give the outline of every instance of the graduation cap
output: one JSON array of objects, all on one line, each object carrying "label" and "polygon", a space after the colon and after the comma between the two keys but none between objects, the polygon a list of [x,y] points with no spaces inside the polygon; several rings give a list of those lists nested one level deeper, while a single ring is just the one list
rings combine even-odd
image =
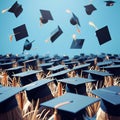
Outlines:
[{"label": "graduation cap", "polygon": [[53,20],[53,18],[50,11],[48,10],[40,10],[42,17],[40,17],[40,20],[42,24],[44,24],[48,22],[48,20]]},{"label": "graduation cap", "polygon": [[111,40],[111,36],[109,31],[108,26],[105,26],[99,29],[98,29],[94,23],[93,22],[89,22],[89,25],[95,28],[96,30],[96,35],[98,39],[99,45],[101,45],[105,44],[105,43],[110,41]]},{"label": "graduation cap", "polygon": [[0,66],[1,69],[2,67],[2,70],[9,69],[7,68],[12,68],[14,63],[15,63],[15,61],[13,62],[1,63]]},{"label": "graduation cap", "polygon": [[96,31],[96,35],[98,39],[100,45],[101,45],[111,40],[111,38],[108,27],[109,26],[105,26],[100,29]]},{"label": "graduation cap", "polygon": [[76,25],[77,31],[78,32],[80,32],[79,28],[77,27],[81,25],[80,24],[78,17],[73,13],[72,14],[72,18],[71,16],[70,22],[72,25]]},{"label": "graduation cap", "polygon": [[23,47],[23,54],[25,50],[30,50],[32,46],[32,44],[35,40],[34,39],[31,43],[27,38],[26,40]]},{"label": "graduation cap", "polygon": [[52,95],[52,94],[48,86],[46,85],[49,83],[53,81],[54,80],[48,79],[42,79],[38,80],[29,84],[24,86],[23,88],[25,88],[27,94],[28,100],[32,102],[32,100],[37,100],[39,98],[44,98],[48,96]]},{"label": "graduation cap", "polygon": [[68,77],[67,74],[68,73],[73,70],[68,69],[66,70],[62,70],[62,71],[51,74],[48,76],[46,77],[49,78],[53,78],[58,79],[67,78]]},{"label": "graduation cap", "polygon": [[104,80],[104,77],[108,76],[112,76],[114,75],[108,72],[104,72],[96,70],[84,70],[83,73],[85,73],[86,75],[86,73],[91,75],[93,79],[98,80]]},{"label": "graduation cap", "polygon": [[86,92],[86,83],[94,82],[96,80],[91,79],[76,77],[70,77],[72,78],[67,78],[58,80],[59,82],[67,84],[68,89],[67,92],[75,93],[80,94],[84,94],[85,96]]},{"label": "graduation cap", "polygon": [[59,25],[55,30],[51,33],[49,40],[47,40],[46,39],[47,43],[50,39],[51,42],[53,43],[63,32],[61,28],[60,27]]},{"label": "graduation cap", "polygon": [[91,4],[84,6],[87,14],[87,15],[91,15],[93,11],[97,10],[93,4]]},{"label": "graduation cap", "polygon": [[83,70],[87,70],[90,65],[90,63],[86,63],[88,64],[84,64],[73,67],[73,70],[76,72],[78,72],[76,73],[80,75]]},{"label": "graduation cap", "polygon": [[15,95],[20,92],[24,90],[24,88],[18,87],[8,87],[0,86],[0,113],[4,113],[9,111],[13,109],[18,106],[17,99],[16,101]]},{"label": "graduation cap", "polygon": [[103,2],[107,3],[106,4],[106,6],[113,6],[115,2],[116,1],[108,0]]},{"label": "graduation cap", "polygon": [[48,71],[48,67],[49,69],[52,65],[53,66],[54,63],[52,62],[48,63],[43,63],[38,66],[44,71]]},{"label": "graduation cap", "polygon": [[72,14],[72,18],[71,16],[70,23],[73,25],[79,25],[80,27],[80,23],[78,18],[73,12]]},{"label": "graduation cap", "polygon": [[106,70],[112,74],[116,75],[114,76],[119,76],[120,74],[120,65],[112,65],[108,66],[100,67],[101,68],[105,70]]},{"label": "graduation cap", "polygon": [[40,70],[31,70],[27,71],[15,74],[12,76],[20,78],[20,83],[21,81],[22,86],[26,85],[37,80],[37,78],[36,74],[42,71]]},{"label": "graduation cap", "polygon": [[31,60],[27,60],[23,62],[26,68],[32,67],[32,69],[38,68],[37,67],[37,59],[29,59]]},{"label": "graduation cap", "polygon": [[92,93],[101,98],[101,109],[109,115],[114,116],[120,116],[120,111],[119,113],[120,109],[120,86],[109,86],[111,87],[101,88],[100,88],[96,90],[92,90]]},{"label": "graduation cap", "polygon": [[22,72],[22,68],[25,66],[18,66],[16,67],[11,68],[7,69],[6,70],[7,73],[11,78],[13,74],[16,74]]},{"label": "graduation cap", "polygon": [[99,101],[100,100],[99,98],[95,98],[81,95],[70,93],[65,93],[65,94],[56,98],[50,100],[46,102],[39,104],[42,106],[48,107],[50,108],[54,108],[55,110],[54,115],[54,119],[59,116],[61,119],[61,120],[65,119],[63,120],[71,120],[78,119],[76,120],[81,120],[85,119],[83,117],[85,114],[85,108],[90,105],[94,103]]},{"label": "graduation cap", "polygon": [[75,39],[77,40],[73,40],[70,48],[73,49],[81,49],[84,43],[84,39]]},{"label": "graduation cap", "polygon": [[24,24],[22,25],[21,25],[13,29],[14,34],[10,35],[10,38],[8,39],[12,40],[13,38],[14,35],[16,39],[16,41],[18,41],[28,36],[28,31],[27,33],[26,25]]},{"label": "graduation cap", "polygon": [[23,10],[22,5],[21,5],[16,1],[11,7],[6,9],[2,10],[2,13],[4,13],[8,11],[8,12],[15,13],[13,14],[17,17],[21,14]]},{"label": "graduation cap", "polygon": [[113,61],[115,65],[120,65],[120,60],[115,60]]},{"label": "graduation cap", "polygon": [[73,16],[71,17],[70,21],[71,25],[76,25],[77,31],[79,34],[80,32],[80,31],[78,27],[79,25],[80,27],[80,23],[78,17],[72,12],[68,9],[65,11]]},{"label": "graduation cap", "polygon": [[70,69],[71,69],[75,66],[79,64],[78,63],[77,61],[73,61],[71,62],[66,62],[65,65]]},{"label": "graduation cap", "polygon": [[111,61],[102,61],[104,62],[99,62],[98,61],[97,66],[102,67],[111,65],[113,62]]},{"label": "graduation cap", "polygon": [[66,66],[67,65],[56,65],[58,66],[54,66],[47,69],[53,73],[59,72],[60,71],[65,70]]}]

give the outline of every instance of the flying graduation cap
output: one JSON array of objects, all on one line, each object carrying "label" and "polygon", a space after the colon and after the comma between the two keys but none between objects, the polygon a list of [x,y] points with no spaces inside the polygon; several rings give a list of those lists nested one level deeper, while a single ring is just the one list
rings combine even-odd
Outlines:
[{"label": "flying graduation cap", "polygon": [[26,40],[23,47],[23,52],[26,50],[30,50],[32,46],[32,44],[35,40],[34,39],[31,43],[27,38]]},{"label": "flying graduation cap", "polygon": [[108,0],[103,2],[107,3],[106,4],[106,6],[113,6],[115,2],[115,1]]},{"label": "flying graduation cap", "polygon": [[84,41],[84,39],[75,39],[77,40],[73,40],[70,48],[73,49],[81,49],[83,45]]},{"label": "flying graduation cap", "polygon": [[9,37],[10,41],[12,41],[13,37],[14,35],[16,39],[16,41],[18,41],[28,36],[28,31],[27,33],[26,25],[24,24],[22,25],[21,25],[13,29],[14,34],[11,34]]},{"label": "flying graduation cap", "polygon": [[85,12],[86,10],[87,15],[91,15],[93,11],[97,10],[93,4],[89,4],[89,5],[84,6],[85,8]]},{"label": "flying graduation cap", "polygon": [[94,23],[93,22],[89,22],[89,25],[95,28],[96,32],[96,35],[98,39],[99,44],[101,45],[105,43],[110,41],[111,40],[111,36],[109,31],[108,26],[105,26],[99,29],[98,29]]},{"label": "flying graduation cap", "polygon": [[70,14],[72,14],[72,16],[70,20],[70,22],[72,25],[76,25],[77,30],[78,34],[80,31],[78,27],[79,25],[80,27],[80,23],[78,18],[74,13],[67,9],[66,12]]},{"label": "flying graduation cap", "polygon": [[8,12],[15,13],[13,14],[17,17],[21,14],[23,10],[22,5],[21,5],[16,1],[11,7],[3,10],[2,9],[2,13]]},{"label": "flying graduation cap", "polygon": [[60,27],[59,25],[52,33],[51,31],[51,34],[48,40],[45,41],[48,42],[49,40],[53,43],[63,32],[61,28]]},{"label": "flying graduation cap", "polygon": [[40,17],[40,22],[41,24],[45,24],[49,21],[47,20],[53,20],[53,18],[50,11],[48,10],[40,10],[42,17]]}]

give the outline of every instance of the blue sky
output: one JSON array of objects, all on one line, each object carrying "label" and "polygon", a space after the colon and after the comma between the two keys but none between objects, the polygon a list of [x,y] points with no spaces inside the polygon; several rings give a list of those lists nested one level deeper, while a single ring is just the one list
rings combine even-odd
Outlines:
[{"label": "blue sky", "polygon": [[[61,55],[70,55],[68,56],[78,55],[81,53],[89,54],[91,53],[98,54],[103,53],[120,54],[120,46],[119,48],[120,40],[119,30],[120,26],[120,12],[119,14],[120,8],[120,1],[116,0],[115,6],[107,7],[105,4],[104,0],[92,0],[92,4],[98,9],[95,11],[90,15],[86,14],[84,6],[90,4],[90,0],[18,0],[18,3],[22,5],[23,9],[23,11],[20,15],[20,16],[16,18],[13,13],[8,12],[4,13],[5,14],[0,13],[0,28],[1,26],[0,33],[0,54],[5,54],[10,53],[17,54],[21,54],[23,50],[23,46],[26,39],[30,41],[35,40],[35,41],[32,45],[32,49],[29,51],[25,51],[25,53],[43,55],[48,54],[52,55],[56,54]],[[95,23],[95,24],[98,28],[99,29],[107,25],[109,29],[109,30],[112,40],[102,45],[99,45],[98,40],[96,36],[95,29],[88,24],[89,21],[91,21]],[[9,39],[9,35],[14,33],[13,32],[13,28],[14,28],[23,24],[25,24],[28,32],[29,36],[19,41],[16,41],[14,37],[12,41],[12,43]],[[40,26],[40,22],[39,19],[41,15],[40,10],[40,9],[49,10],[50,10],[53,17],[54,21],[50,21],[46,24]],[[71,25],[70,22],[71,14],[65,13],[66,9],[70,9],[79,18],[80,24],[80,33],[76,33],[76,27]],[[54,43],[50,42],[46,43],[45,40],[48,39],[52,31],[57,28],[58,24],[60,26],[63,31],[63,33]],[[77,39],[85,39],[82,49],[70,49],[71,44],[73,40],[72,37],[73,34],[76,34]],[[2,10],[11,6],[17,1],[14,0],[0,0],[0,8],[1,12]]]}]

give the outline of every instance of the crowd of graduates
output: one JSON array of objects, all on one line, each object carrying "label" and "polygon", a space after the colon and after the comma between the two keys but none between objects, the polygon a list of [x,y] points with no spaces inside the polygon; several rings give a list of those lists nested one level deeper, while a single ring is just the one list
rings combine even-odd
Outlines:
[{"label": "crowd of graduates", "polygon": [[25,54],[19,55],[8,54],[4,55],[0,55],[0,120],[116,120],[120,119],[120,58],[120,54],[110,54],[102,53],[99,55],[92,54],[88,55],[82,53],[79,55],[75,55],[72,57],[55,55],[51,57],[50,55],[45,55],[45,56]]}]

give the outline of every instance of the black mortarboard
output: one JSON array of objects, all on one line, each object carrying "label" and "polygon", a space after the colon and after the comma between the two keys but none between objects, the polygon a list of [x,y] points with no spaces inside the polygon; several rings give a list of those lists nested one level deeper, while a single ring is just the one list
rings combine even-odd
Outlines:
[{"label": "black mortarboard", "polygon": [[89,63],[85,64],[84,64],[73,67],[73,71],[74,70],[80,75],[83,70],[87,70],[90,65]]},{"label": "black mortarboard", "polygon": [[79,25],[80,27],[80,23],[78,18],[73,12],[72,14],[72,18],[70,19],[70,23],[73,25]]},{"label": "black mortarboard", "polygon": [[25,66],[16,66],[18,67],[14,67],[12,68],[6,69],[7,73],[11,78],[13,74],[16,74],[22,72],[22,68]]},{"label": "black mortarboard", "polygon": [[111,40],[111,38],[108,27],[109,26],[105,26],[100,29],[96,31],[96,35],[98,39],[100,45],[101,45]]},{"label": "black mortarboard", "polygon": [[115,2],[116,1],[108,0],[103,2],[107,3],[106,4],[106,6],[113,6]]},{"label": "black mortarboard", "polygon": [[24,66],[24,62],[28,59],[24,58],[20,58],[22,59],[17,60],[18,65],[23,66]]},{"label": "black mortarboard", "polygon": [[19,73],[12,75],[15,77],[19,77],[20,79],[20,83],[21,81],[22,86],[26,85],[37,80],[36,74],[42,71],[40,70],[31,70],[27,71]]},{"label": "black mortarboard", "polygon": [[51,34],[50,37],[51,42],[54,42],[63,32],[61,28],[60,27],[59,25]]},{"label": "black mortarboard", "polygon": [[49,71],[47,69],[51,67],[52,65],[53,67],[53,62],[49,63],[43,63],[39,65],[42,70],[45,71]]},{"label": "black mortarboard", "polygon": [[21,14],[23,10],[22,5],[21,5],[16,1],[8,11],[9,12],[15,13],[13,14],[17,17]]},{"label": "black mortarboard", "polygon": [[108,73],[110,72],[104,72],[96,70],[84,70],[83,73],[86,73],[91,75],[93,79],[98,80],[104,80],[104,77],[108,76],[112,76],[113,74]]},{"label": "black mortarboard", "polygon": [[26,50],[30,50],[32,46],[32,44],[35,40],[34,39],[31,43],[27,38],[26,40],[23,47],[23,53],[25,49]]},{"label": "black mortarboard", "polygon": [[31,59],[23,62],[26,68],[30,68],[31,67],[33,69],[37,69],[37,59]]},{"label": "black mortarboard", "polygon": [[85,60],[85,63],[90,63],[90,66],[94,66],[95,64],[95,58],[93,58]]},{"label": "black mortarboard", "polygon": [[120,86],[109,86],[111,87],[102,88],[96,89],[98,90],[93,90],[92,93],[98,96],[102,99],[101,104],[101,106],[102,110],[110,115],[115,116],[120,116],[120,111],[119,113],[120,109]]},{"label": "black mortarboard", "polygon": [[13,109],[18,106],[17,101],[15,97],[16,94],[24,90],[24,88],[18,87],[6,87],[0,86],[0,113],[4,113],[9,111]]},{"label": "black mortarboard", "polygon": [[60,71],[65,70],[66,66],[67,65],[56,65],[58,66],[54,66],[47,69],[50,71],[52,71],[52,73],[55,73]]},{"label": "black mortarboard", "polygon": [[51,62],[49,61],[53,58],[50,58],[49,56],[47,57],[46,57],[42,60],[46,63]]},{"label": "black mortarboard", "polygon": [[120,65],[120,60],[115,60],[112,62],[116,65]]},{"label": "black mortarboard", "polygon": [[58,79],[67,78],[68,77],[67,74],[68,73],[73,70],[68,69],[66,70],[62,70],[62,71],[51,74],[48,76],[46,77],[49,78],[54,78]]},{"label": "black mortarboard", "polygon": [[28,36],[28,31],[27,33],[26,25],[24,24],[22,25],[21,25],[13,29],[14,35],[16,39],[16,41],[18,41]]},{"label": "black mortarboard", "polygon": [[93,4],[91,4],[84,6],[87,14],[87,15],[91,15],[93,11],[97,10]]},{"label": "black mortarboard", "polygon": [[78,63],[77,61],[73,61],[71,62],[66,62],[65,65],[70,69],[71,69],[75,66],[79,64]]},{"label": "black mortarboard", "polygon": [[65,93],[65,94],[56,98],[50,100],[46,102],[40,104],[41,106],[50,107],[48,108],[53,108],[55,109],[55,113],[59,115],[61,118],[61,120],[74,120],[76,117],[76,120],[81,120],[85,119],[83,117],[85,114],[85,108],[94,103],[99,101],[100,100],[99,98],[95,98],[81,95],[70,93]]},{"label": "black mortarboard", "polygon": [[53,20],[53,18],[49,10],[40,10],[42,17],[40,17],[41,22],[44,24],[48,22],[48,20]]},{"label": "black mortarboard", "polygon": [[83,45],[84,41],[84,39],[75,39],[77,40],[73,40],[70,48],[73,49],[81,49]]},{"label": "black mortarboard", "polygon": [[13,67],[13,65],[15,62],[16,61],[12,62],[2,63],[0,65],[0,68],[4,69],[3,70]]},{"label": "black mortarboard", "polygon": [[68,78],[57,80],[62,83],[66,83],[68,88],[68,92],[70,92],[80,94],[86,94],[86,85],[85,84],[90,82],[94,82],[96,80],[91,79],[76,77],[72,77],[74,78]]},{"label": "black mortarboard", "polygon": [[27,93],[27,96],[30,102],[31,101],[33,100],[31,99],[36,100],[39,98],[44,98],[50,95],[51,93],[51,92],[48,86],[46,85],[49,83],[53,81],[54,80],[48,79],[42,79],[38,80],[29,84],[24,86],[23,89],[24,87]]},{"label": "black mortarboard", "polygon": [[97,65],[98,66],[100,67],[112,65],[111,64],[114,62],[110,61],[105,61],[103,62],[98,62]]},{"label": "black mortarboard", "polygon": [[109,65],[111,66],[100,67],[105,70],[106,70],[112,74],[116,75],[114,76],[119,76],[120,74],[120,65]]}]

